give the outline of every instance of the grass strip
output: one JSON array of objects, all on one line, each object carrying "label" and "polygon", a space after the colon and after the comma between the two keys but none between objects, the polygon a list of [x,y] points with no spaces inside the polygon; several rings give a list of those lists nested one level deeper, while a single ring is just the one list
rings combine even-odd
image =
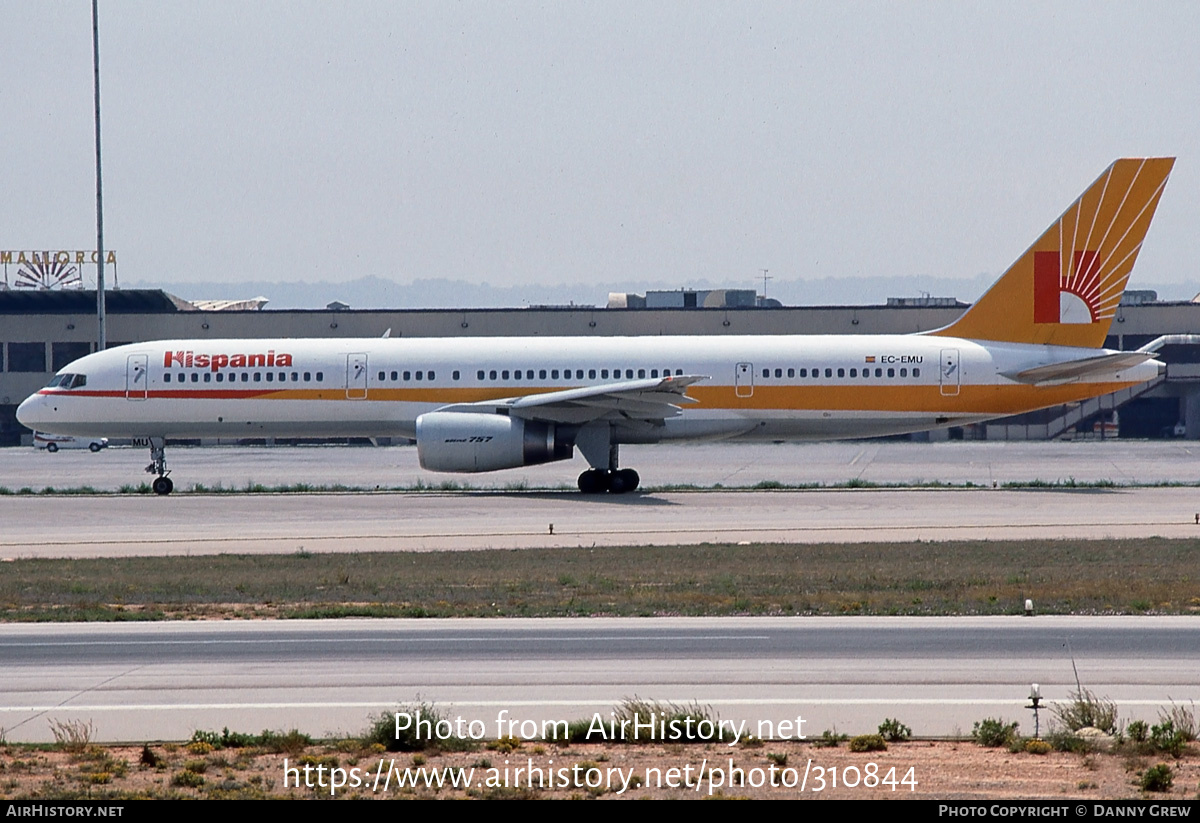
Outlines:
[{"label": "grass strip", "polygon": [[0,621],[154,620],[189,618],[476,617],[480,616],[821,615],[829,614],[924,615],[1021,613],[1025,598],[1032,598],[1039,613],[1185,614],[1200,611],[1200,541],[1149,538],[1134,540],[1058,540],[926,542],[797,545],[769,544],[373,553],[314,553],[84,559],[19,559],[4,563],[0,577]]}]

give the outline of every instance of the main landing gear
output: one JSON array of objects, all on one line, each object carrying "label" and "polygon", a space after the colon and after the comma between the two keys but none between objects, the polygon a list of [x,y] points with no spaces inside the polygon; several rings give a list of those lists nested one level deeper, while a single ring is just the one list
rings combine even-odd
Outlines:
[{"label": "main landing gear", "polygon": [[636,471],[632,469],[610,470],[590,469],[582,472],[578,479],[578,485],[581,492],[585,494],[597,494],[607,492],[615,494],[620,494],[633,491],[639,486],[640,478]]},{"label": "main landing gear", "polygon": [[616,469],[619,461],[617,444],[611,444],[608,449],[609,469],[590,468],[579,475],[578,484],[580,491],[585,494],[597,494],[604,493],[621,494],[634,491],[638,488],[640,481],[638,473],[632,469]]},{"label": "main landing gear", "polygon": [[152,481],[151,488],[154,493],[161,496],[169,495],[173,489],[173,483],[168,476],[169,472],[166,467],[165,452],[165,440],[161,438],[150,438],[150,448],[152,461],[145,469],[146,473],[157,474],[156,478]]}]

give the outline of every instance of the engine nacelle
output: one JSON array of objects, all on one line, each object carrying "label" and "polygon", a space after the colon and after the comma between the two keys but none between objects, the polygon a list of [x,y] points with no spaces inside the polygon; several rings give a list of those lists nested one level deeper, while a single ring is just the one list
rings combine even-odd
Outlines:
[{"label": "engine nacelle", "polygon": [[504,415],[479,413],[431,412],[419,416],[416,421],[416,437],[420,465],[426,470],[463,473],[493,471],[568,459],[573,456],[576,427],[510,417]]}]

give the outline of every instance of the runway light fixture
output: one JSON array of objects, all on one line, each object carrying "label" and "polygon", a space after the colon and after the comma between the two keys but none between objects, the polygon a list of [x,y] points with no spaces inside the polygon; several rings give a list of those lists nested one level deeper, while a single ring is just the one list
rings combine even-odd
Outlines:
[{"label": "runway light fixture", "polygon": [[1040,684],[1034,683],[1031,686],[1031,692],[1029,696],[1030,705],[1024,707],[1033,711],[1035,719],[1035,731],[1034,738],[1038,739],[1040,735],[1040,718],[1039,713],[1041,706]]}]

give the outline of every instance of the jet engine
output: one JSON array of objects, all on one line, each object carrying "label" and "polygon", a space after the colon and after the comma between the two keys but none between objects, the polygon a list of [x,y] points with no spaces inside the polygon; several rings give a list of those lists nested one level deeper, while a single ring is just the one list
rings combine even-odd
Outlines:
[{"label": "jet engine", "polygon": [[432,471],[470,473],[491,471],[538,464],[572,458],[574,450],[574,439],[578,427],[516,418],[498,414],[445,412],[430,412],[416,418],[416,436],[419,460],[422,468]]}]

